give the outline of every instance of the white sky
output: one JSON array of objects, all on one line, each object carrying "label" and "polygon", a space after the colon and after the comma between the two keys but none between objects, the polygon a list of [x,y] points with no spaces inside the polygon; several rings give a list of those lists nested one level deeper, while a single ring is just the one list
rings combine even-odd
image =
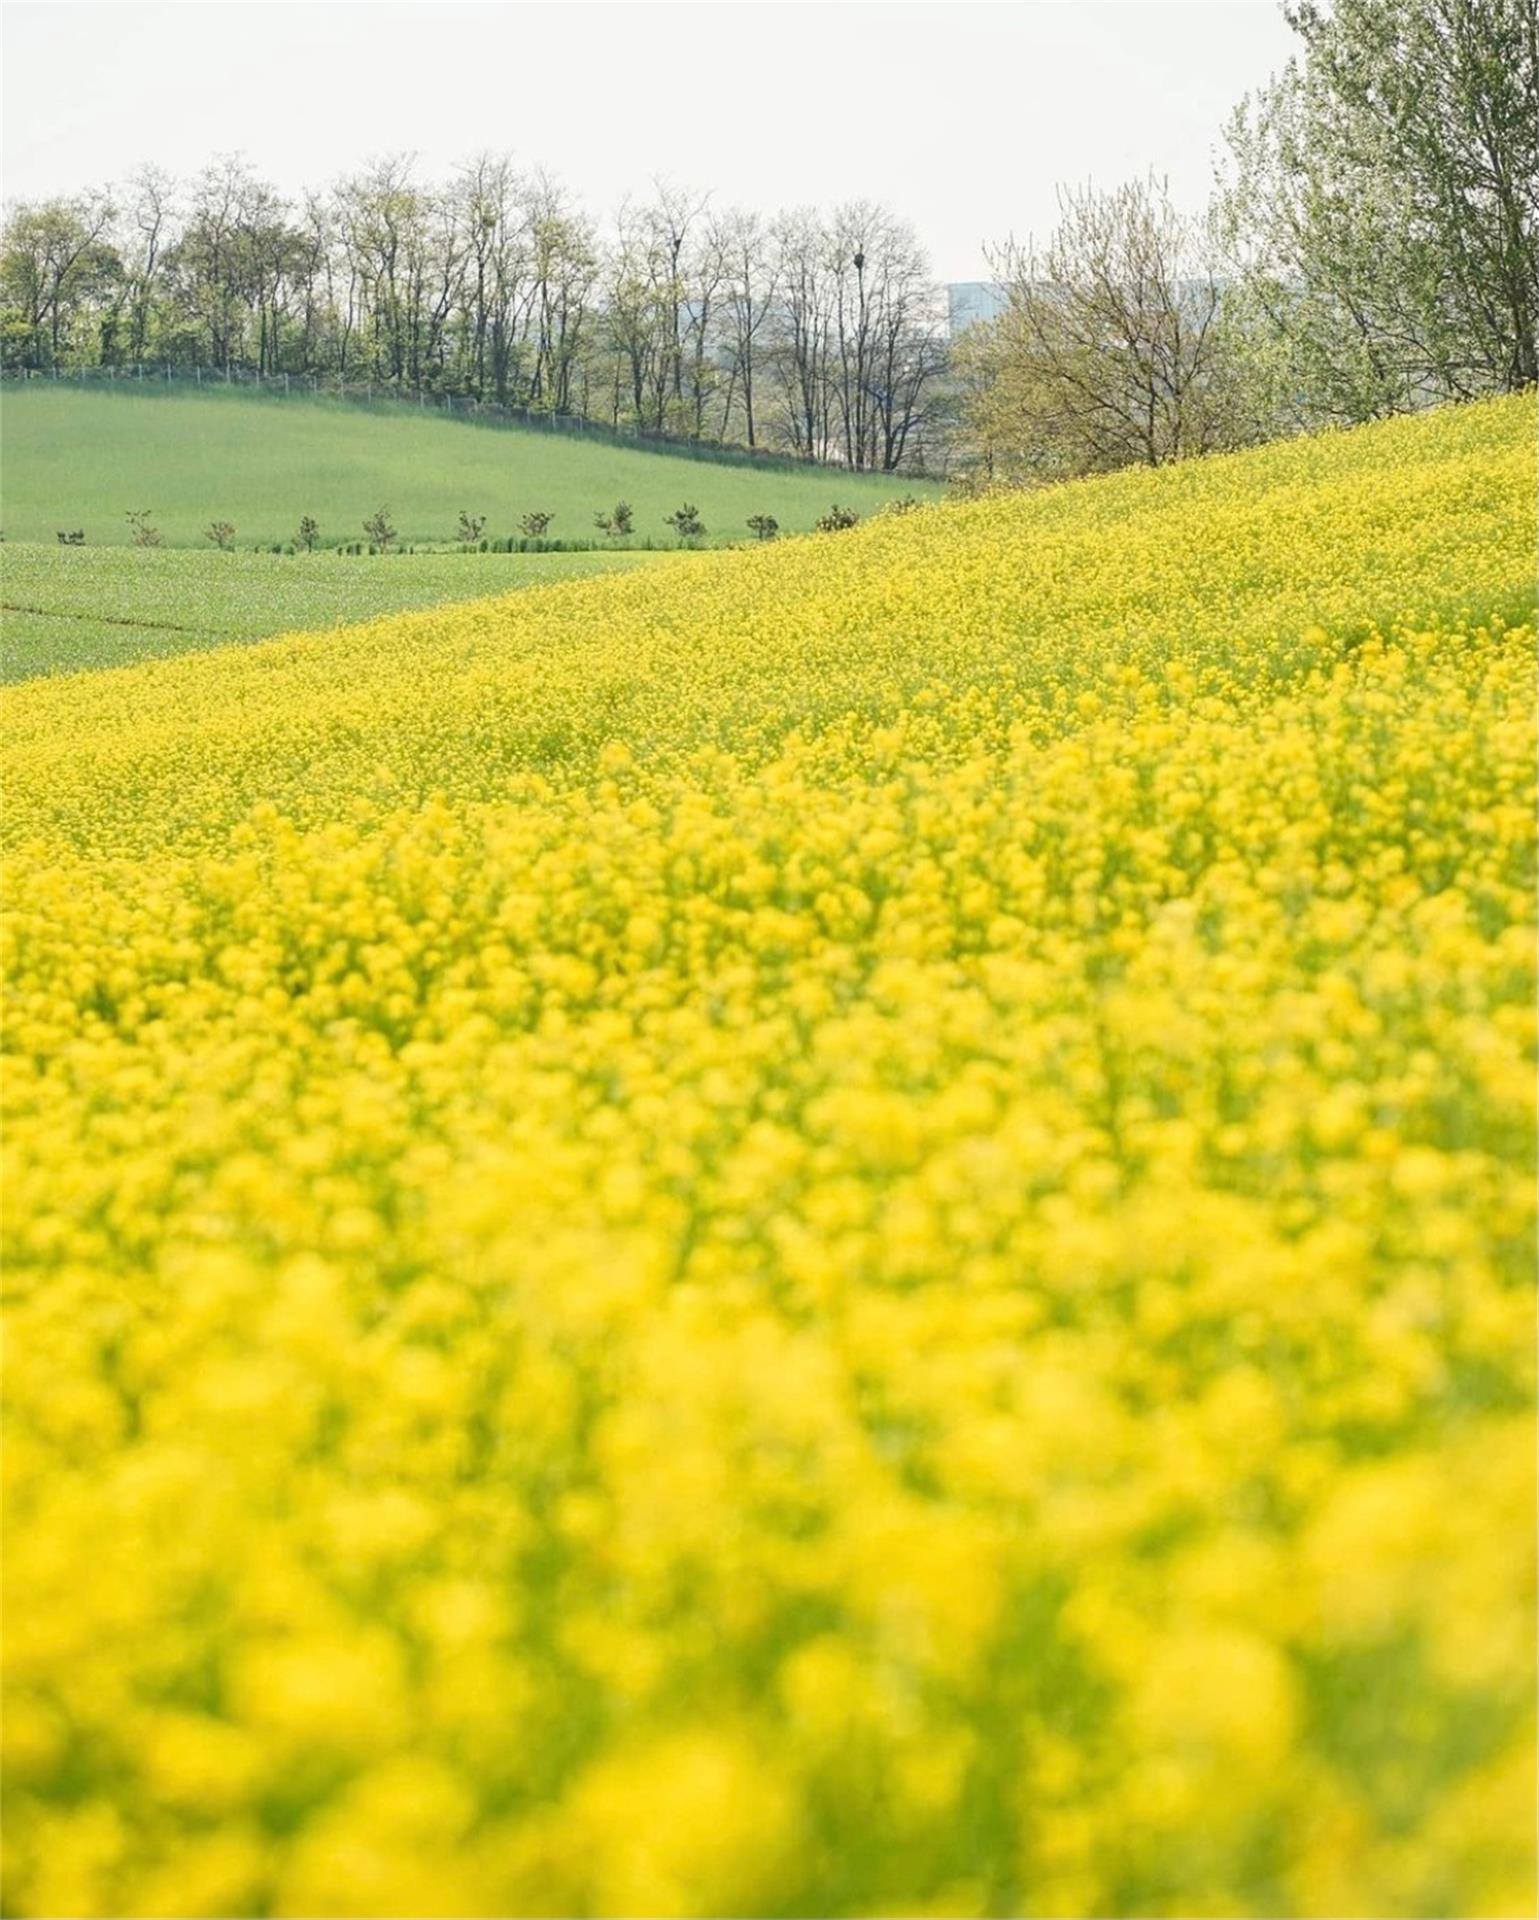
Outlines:
[{"label": "white sky", "polygon": [[188,174],[216,153],[237,151],[286,191],[323,183],[381,152],[415,151],[427,176],[484,147],[556,173],[600,217],[656,176],[712,190],[715,204],[771,208],[868,196],[913,220],[943,280],[984,277],[983,243],[1050,227],[1057,181],[1112,183],[1152,166],[1192,209],[1206,198],[1222,126],[1232,106],[1288,58],[1291,36],[1273,0],[572,0],[478,0],[8,0],[4,7],[4,190],[9,199],[72,190],[125,175],[142,160]]}]

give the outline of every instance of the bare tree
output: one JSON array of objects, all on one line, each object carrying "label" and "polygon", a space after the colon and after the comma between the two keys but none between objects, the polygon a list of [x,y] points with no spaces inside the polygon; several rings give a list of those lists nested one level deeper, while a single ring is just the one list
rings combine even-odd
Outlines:
[{"label": "bare tree", "polygon": [[318,194],[308,193],[295,232],[295,269],[297,277],[298,336],[295,345],[296,371],[307,372],[325,367],[334,352],[345,366],[347,332],[351,316],[338,303],[334,222],[328,202]]},{"label": "bare tree", "polygon": [[127,352],[133,363],[145,360],[151,334],[152,316],[165,254],[175,223],[175,182],[164,170],[146,164],[130,178],[127,207],[128,236],[124,251],[125,280],[129,313]]},{"label": "bare tree", "polygon": [[463,226],[466,261],[461,322],[461,363],[477,395],[484,396],[491,387],[500,398],[506,395],[510,313],[516,300],[527,254],[517,200],[517,182],[509,158],[483,153],[464,165],[453,190],[458,216]]},{"label": "bare tree", "polygon": [[728,376],[719,437],[730,439],[735,404],[741,408],[744,437],[749,448],[757,446],[756,390],[759,344],[776,295],[778,283],[773,253],[759,215],[737,210],[726,217],[720,230],[720,242],[726,262],[723,334]]},{"label": "bare tree", "polygon": [[525,210],[532,255],[531,311],[533,315],[534,369],[529,395],[532,404],[547,404],[555,411],[571,410],[580,357],[587,345],[592,298],[600,262],[596,238],[587,217],[571,204],[562,189],[548,177],[540,174],[533,183]]},{"label": "bare tree", "polygon": [[[703,396],[694,407],[685,403],[686,359],[694,358],[694,371],[704,380],[710,305],[722,275],[722,263],[714,247],[706,247],[703,258],[710,283],[702,298],[696,274],[696,237],[708,198],[665,183],[655,183],[651,201],[622,203],[604,289],[609,336],[614,357],[614,404],[618,418],[622,393],[631,417],[645,428],[687,431],[691,417],[703,416]],[[691,333],[698,339],[698,352],[692,356],[685,343]]]},{"label": "bare tree", "polygon": [[931,398],[945,355],[937,298],[924,255],[911,228],[884,209],[860,201],[839,209],[834,217],[830,239],[836,291],[837,399],[846,461],[853,467],[890,470],[900,463],[911,439],[932,415]]},{"label": "bare tree", "polygon": [[606,331],[613,358],[613,416],[617,423],[626,410],[639,425],[660,425],[658,395],[666,386],[666,367],[658,293],[660,267],[649,217],[627,201],[617,213],[615,239],[608,252],[603,289]]},{"label": "bare tree", "polygon": [[426,207],[412,179],[412,156],[395,155],[376,160],[366,170],[342,182],[336,191],[340,241],[350,269],[365,325],[368,366],[373,379],[405,385],[410,377],[420,332],[421,268]]},{"label": "bare tree", "polygon": [[898,464],[931,411],[931,397],[944,355],[937,294],[913,231],[884,209],[861,201],[841,208],[827,221],[806,210],[782,218],[775,227],[775,293],[771,334],[783,432],[794,448],[809,459],[841,459],[852,468],[889,468]]},{"label": "bare tree", "polygon": [[681,355],[686,399],[684,425],[694,439],[704,438],[706,408],[719,383],[722,371],[717,350],[722,296],[731,276],[731,241],[723,222],[712,219],[696,223],[692,240],[682,260],[683,288]]},{"label": "bare tree", "polygon": [[778,291],[772,362],[780,401],[780,426],[792,449],[809,460],[828,459],[836,449],[833,414],[833,374],[831,362],[835,329],[836,285],[825,228],[815,211],[803,208],[781,216],[774,225],[775,267]]},{"label": "bare tree", "polygon": [[1008,245],[992,262],[1007,291],[1007,307],[974,349],[985,357],[989,375],[973,396],[973,431],[1016,473],[1054,475],[1164,462],[1238,442],[1252,433],[1224,312],[1222,289],[1201,229],[1174,209],[1164,182],[1149,177],[1106,193],[1086,188],[1061,192],[1059,225],[1044,247]]}]

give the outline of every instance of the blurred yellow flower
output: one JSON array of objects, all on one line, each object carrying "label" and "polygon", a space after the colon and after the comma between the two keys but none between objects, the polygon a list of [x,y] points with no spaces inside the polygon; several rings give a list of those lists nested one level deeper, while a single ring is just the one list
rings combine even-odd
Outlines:
[{"label": "blurred yellow flower", "polygon": [[1469,1913],[1531,1911],[1533,1691],[1533,397],[872,524],[853,533],[5,693],[6,1913],[41,1914]]}]

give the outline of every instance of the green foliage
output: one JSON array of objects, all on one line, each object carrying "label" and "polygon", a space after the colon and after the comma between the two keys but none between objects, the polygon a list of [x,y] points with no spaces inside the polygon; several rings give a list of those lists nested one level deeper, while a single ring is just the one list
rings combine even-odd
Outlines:
[{"label": "green foliage", "polygon": [[542,510],[531,510],[523,515],[519,522],[520,529],[525,538],[532,541],[537,541],[544,538],[554,518],[553,512]]},{"label": "green foliage", "polygon": [[150,523],[151,509],[127,511],[124,516],[128,523],[132,544],[139,547],[160,547],[163,543],[162,533]]},{"label": "green foliage", "polygon": [[746,524],[757,540],[765,541],[774,539],[779,532],[779,523],[772,515],[757,513],[748,517]]},{"label": "green foliage", "polygon": [[306,514],[301,517],[295,534],[293,543],[296,548],[306,551],[313,551],[319,541],[320,529],[318,522],[313,516]]},{"label": "green foliage", "polygon": [[1331,9],[1302,0],[1286,9],[1303,49],[1276,80],[1237,112],[1228,131],[1231,167],[1219,208],[1225,238],[1255,332],[1274,349],[1273,378],[1280,401],[1300,420],[1350,422],[1443,399],[1529,386],[1539,375],[1539,47],[1534,0],[1337,0]]},{"label": "green foliage", "polygon": [[854,509],[836,503],[815,522],[815,530],[824,533],[841,531],[851,529],[858,523],[860,516]]},{"label": "green foliage", "polygon": [[6,365],[53,367],[89,346],[93,306],[112,302],[121,292],[125,268],[109,237],[115,210],[108,196],[96,192],[17,204],[6,217],[0,261],[0,341]]},{"label": "green foliage", "polygon": [[214,520],[205,530],[205,537],[220,551],[229,551],[233,549],[236,530],[235,526],[227,520]]},{"label": "green foliage", "polygon": [[464,547],[475,547],[480,543],[486,524],[486,514],[477,515],[463,509],[459,515],[456,540]]}]

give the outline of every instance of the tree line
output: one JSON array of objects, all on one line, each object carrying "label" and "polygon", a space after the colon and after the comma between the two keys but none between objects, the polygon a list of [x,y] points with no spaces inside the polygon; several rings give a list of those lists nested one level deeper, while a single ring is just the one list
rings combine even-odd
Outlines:
[{"label": "tree line", "polygon": [[1539,368],[1539,0],[1284,0],[1299,51],[1227,126],[1215,195],[1201,216],[1182,212],[1156,177],[1062,193],[1058,226],[1046,239],[992,250],[1004,310],[947,347],[937,289],[911,227],[871,203],[759,217],[668,186],[625,204],[602,232],[552,179],[485,154],[433,185],[393,158],[291,204],[237,159],[218,160],[187,184],[144,169],[123,190],[21,204],[8,211],[0,257],[0,350],[12,370],[145,363],[318,375],[487,400],[863,468],[950,467],[982,483],[1035,481],[1168,460],[1534,383]]},{"label": "tree line", "polygon": [[945,348],[940,296],[911,227],[870,202],[770,216],[713,208],[708,197],[663,184],[623,205],[604,231],[548,174],[521,171],[506,155],[480,154],[442,182],[421,181],[407,156],[386,157],[329,187],[288,200],[237,156],[220,157],[187,182],[146,166],[121,187],[16,204],[7,211],[0,260],[0,351],[12,372],[165,364],[224,372],[319,376],[399,390],[453,395],[885,471],[920,464],[936,421]]},{"label": "tree line", "polygon": [[1043,244],[1004,245],[992,256],[1005,301],[998,319],[969,333],[955,354],[967,445],[980,479],[1019,482],[1171,460],[1279,436],[1533,385],[1539,363],[1539,0],[1292,0],[1283,7],[1299,49],[1275,80],[1239,107],[1227,129],[1214,198],[1203,217],[1184,215],[1157,178],[1061,194],[1059,224]]}]

